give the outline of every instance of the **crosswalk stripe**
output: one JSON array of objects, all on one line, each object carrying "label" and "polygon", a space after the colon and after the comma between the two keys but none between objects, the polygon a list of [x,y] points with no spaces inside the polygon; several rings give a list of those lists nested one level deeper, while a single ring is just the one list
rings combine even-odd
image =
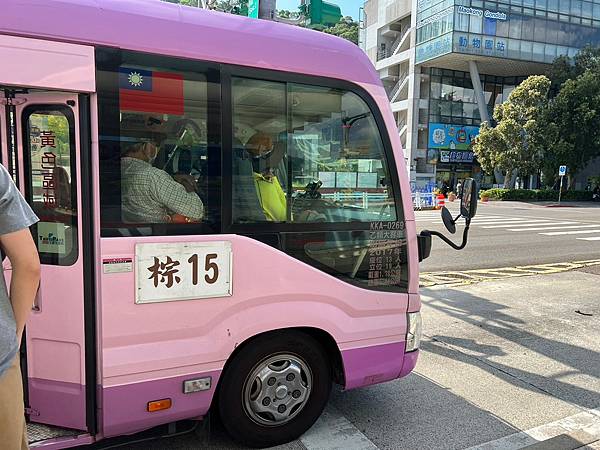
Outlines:
[{"label": "crosswalk stripe", "polygon": [[496,220],[490,221],[477,221],[471,222],[472,224],[477,225],[487,225],[512,224],[518,224],[523,223],[521,224],[531,223],[531,219],[518,219],[513,219]]},{"label": "crosswalk stripe", "polygon": [[597,236],[597,237],[578,238],[576,238],[577,240],[594,241],[600,241],[600,237]]},{"label": "crosswalk stripe", "polygon": [[[556,225],[573,225],[579,222],[547,222],[544,220],[530,220],[528,224],[518,225],[521,227],[531,227],[543,225],[545,226]],[[489,226],[485,226],[482,228],[510,228],[516,225],[512,223],[510,224],[499,225]]]},{"label": "crosswalk stripe", "polygon": [[596,229],[594,230],[590,230],[574,231],[556,232],[544,233],[540,233],[538,234],[551,236],[564,235],[585,234],[598,233],[600,233],[600,229]]},{"label": "crosswalk stripe", "polygon": [[569,229],[590,228],[597,228],[599,225],[574,225],[570,226],[560,226],[556,227],[550,226],[540,227],[528,228],[524,228],[510,229],[507,231],[517,231],[515,232],[524,231],[534,231],[557,230]]}]

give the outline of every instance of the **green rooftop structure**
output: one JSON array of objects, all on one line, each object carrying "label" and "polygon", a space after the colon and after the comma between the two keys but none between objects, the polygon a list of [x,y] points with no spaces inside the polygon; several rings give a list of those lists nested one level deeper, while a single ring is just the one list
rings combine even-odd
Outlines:
[{"label": "green rooftop structure", "polygon": [[341,8],[337,5],[321,0],[303,0],[300,9],[304,15],[308,18],[308,26],[313,27],[321,25],[326,27],[333,26],[339,22],[342,17]]}]

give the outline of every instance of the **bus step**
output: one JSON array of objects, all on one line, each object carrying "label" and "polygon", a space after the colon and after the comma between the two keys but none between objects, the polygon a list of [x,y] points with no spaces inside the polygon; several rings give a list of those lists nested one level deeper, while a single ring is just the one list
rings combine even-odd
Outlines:
[{"label": "bus step", "polygon": [[31,444],[49,439],[64,437],[76,436],[82,433],[81,431],[63,428],[36,423],[30,423],[27,423],[28,443]]}]

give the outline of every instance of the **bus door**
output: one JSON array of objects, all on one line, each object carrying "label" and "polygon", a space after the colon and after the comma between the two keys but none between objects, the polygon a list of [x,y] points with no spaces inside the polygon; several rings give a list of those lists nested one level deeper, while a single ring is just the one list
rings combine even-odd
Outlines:
[{"label": "bus door", "polygon": [[22,365],[24,372],[26,410],[30,421],[87,431],[86,388],[86,345],[84,319],[84,273],[81,181],[79,96],[75,94],[36,92],[24,90],[3,90],[0,99],[2,103],[2,162],[7,168],[11,167],[19,188],[41,221],[31,228],[42,263],[41,282],[26,329],[25,339],[26,359]]}]

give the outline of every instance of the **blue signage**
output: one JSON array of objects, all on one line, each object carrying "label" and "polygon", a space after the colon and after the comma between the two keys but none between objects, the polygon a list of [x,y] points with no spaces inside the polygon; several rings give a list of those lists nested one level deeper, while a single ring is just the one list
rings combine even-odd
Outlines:
[{"label": "blue signage", "polygon": [[449,33],[426,43],[419,45],[416,50],[416,64],[421,63],[430,59],[452,52],[452,35]]},{"label": "blue signage", "polygon": [[473,126],[465,126],[437,123],[429,123],[429,148],[434,149],[461,150],[468,150],[473,140],[479,133],[479,127]]},{"label": "blue signage", "polygon": [[471,34],[455,33],[453,47],[455,52],[498,57],[507,57],[507,39],[491,36],[477,35]]}]

